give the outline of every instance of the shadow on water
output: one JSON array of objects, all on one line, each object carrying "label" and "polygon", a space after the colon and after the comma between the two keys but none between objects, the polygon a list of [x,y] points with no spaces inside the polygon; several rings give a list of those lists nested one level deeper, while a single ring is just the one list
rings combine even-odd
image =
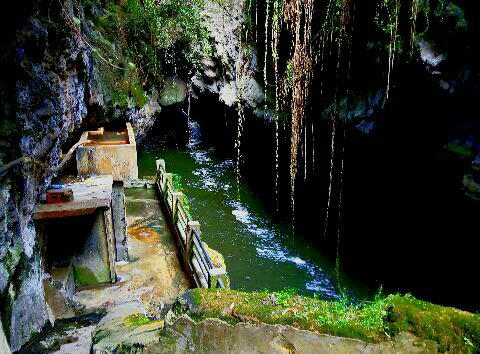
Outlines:
[{"label": "shadow on water", "polygon": [[[194,219],[200,220],[204,241],[224,255],[232,285],[235,289],[276,291],[286,288],[296,288],[302,294],[316,294],[322,298],[331,299],[339,297],[339,287],[336,283],[334,264],[320,253],[310,241],[300,235],[294,235],[290,225],[275,223],[273,219],[263,208],[261,202],[245,183],[236,178],[234,160],[221,158],[214,148],[202,140],[200,126],[194,121],[189,122],[190,140],[185,147],[172,147],[157,135],[158,128],[148,137],[139,154],[139,166],[140,176],[151,176],[155,174],[155,160],[161,158],[166,161],[167,171],[181,176],[182,190],[189,200],[191,213]],[[360,285],[342,277],[342,286],[352,297],[365,297],[368,291]]]}]

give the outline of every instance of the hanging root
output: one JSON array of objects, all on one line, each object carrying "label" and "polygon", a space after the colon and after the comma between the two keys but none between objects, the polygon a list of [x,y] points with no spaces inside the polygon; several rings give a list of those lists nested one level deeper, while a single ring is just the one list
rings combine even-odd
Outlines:
[{"label": "hanging root", "polygon": [[72,146],[70,150],[65,155],[60,163],[56,166],[51,168],[45,163],[35,159],[31,157],[23,157],[16,159],[5,165],[0,167],[0,178],[2,178],[9,170],[18,165],[22,164],[26,165],[30,164],[38,166],[45,170],[45,174],[53,174],[59,172],[64,166],[78,147],[85,144],[91,143],[92,141],[89,140],[85,141],[79,142]]},{"label": "hanging root", "polygon": [[[343,0],[341,4],[339,21],[340,29],[339,37],[337,43],[337,72],[334,108],[331,119],[331,143],[330,147],[331,151],[330,162],[329,185],[326,213],[325,214],[324,239],[327,238],[328,228],[329,228],[331,204],[333,199],[334,185],[337,185],[338,195],[338,220],[339,226],[343,205],[343,183],[345,139],[346,137],[346,117],[342,116],[344,121],[340,122],[341,116],[339,115],[338,98],[340,96],[348,97],[348,86],[344,85],[350,79],[351,61],[351,24],[353,20],[352,13],[352,0]],[[340,126],[343,130],[343,139],[340,152],[337,152],[337,130]],[[338,157],[340,160],[340,170],[335,174],[335,162]],[[340,225],[337,230],[337,243],[339,243],[340,233]]]},{"label": "hanging root", "polygon": [[395,2],[394,9],[387,9],[388,13],[390,33],[389,56],[388,64],[387,83],[385,99],[384,104],[388,101],[390,92],[391,80],[391,76],[393,69],[397,47],[396,48],[397,42],[398,30],[399,20],[400,0],[392,0]]},{"label": "hanging root", "polygon": [[416,23],[418,15],[418,0],[412,0],[411,11],[411,28],[410,49],[410,55],[413,56],[414,49],[416,40]]},{"label": "hanging root", "polygon": [[314,0],[300,1],[302,0],[296,0],[294,4],[295,8],[295,22],[294,26],[295,32],[295,39],[293,59],[293,92],[292,113],[290,171],[292,215],[295,215],[295,186],[298,169],[298,150],[301,143],[304,127],[305,115],[312,72],[311,32]]}]

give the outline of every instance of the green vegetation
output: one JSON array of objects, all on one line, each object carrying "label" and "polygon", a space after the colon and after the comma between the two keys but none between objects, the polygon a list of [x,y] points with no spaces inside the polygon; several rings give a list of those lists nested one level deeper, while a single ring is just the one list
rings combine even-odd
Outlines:
[{"label": "green vegetation", "polygon": [[[172,181],[174,189],[179,192],[183,192],[184,188],[182,182],[182,176],[177,174],[172,174]],[[185,211],[191,219],[190,208],[190,203],[187,197],[187,196],[184,195],[183,200],[183,204],[185,208]]]},{"label": "green vegetation", "polygon": [[440,0],[435,11],[435,15],[440,21],[445,22],[452,20],[455,24],[455,28],[458,30],[461,29],[463,30],[468,28],[468,22],[466,21],[464,12],[462,8],[453,2],[445,0]]},{"label": "green vegetation", "polygon": [[203,7],[203,0],[168,0],[160,2],[152,0],[126,0],[124,7],[124,26],[129,43],[133,43],[135,57],[140,58],[140,65],[147,74],[155,77],[165,75],[165,67],[171,70],[173,75],[178,70],[183,70],[188,73],[192,65],[198,65],[203,53],[209,49],[208,34],[201,21],[200,12]]},{"label": "green vegetation", "polygon": [[197,321],[207,318],[218,318],[232,324],[246,322],[291,325],[297,328],[337,336],[354,338],[373,343],[389,340],[401,332],[409,332],[420,338],[436,341],[441,352],[475,352],[480,350],[480,316],[461,311],[456,309],[435,305],[416,299],[410,295],[390,295],[386,297],[379,295],[372,301],[355,304],[345,298],[335,301],[328,301],[298,295],[291,289],[275,293],[265,291],[249,293],[229,290],[203,289],[195,289],[190,292],[194,307],[188,314]]},{"label": "green vegetation", "polygon": [[159,89],[164,85],[165,78],[173,76],[187,77],[199,63],[204,54],[211,50],[207,32],[201,22],[200,12],[203,7],[203,0],[168,0],[159,2],[152,0],[128,0],[120,2],[110,0],[101,5],[98,0],[83,0],[84,7],[89,7],[93,23],[92,31],[88,31],[88,39],[92,46],[92,51],[97,62],[96,68],[104,94],[115,104],[123,108],[134,106],[141,107],[147,103],[148,99],[146,92],[152,88]]},{"label": "green vegetation", "polygon": [[19,263],[21,259],[22,255],[22,251],[21,247],[18,243],[14,243],[13,247],[8,248],[6,253],[2,261],[5,267],[9,274],[12,274]]},{"label": "green vegetation", "polygon": [[398,29],[400,12],[400,0],[379,0],[375,17],[375,24],[384,37],[379,41],[384,44],[384,48],[389,54],[389,60],[391,61],[396,54],[401,54],[403,50],[402,36],[400,34]]},{"label": "green vegetation", "polygon": [[294,82],[294,68],[293,59],[291,59],[287,62],[286,79],[286,83],[288,88],[291,89],[293,88]]}]

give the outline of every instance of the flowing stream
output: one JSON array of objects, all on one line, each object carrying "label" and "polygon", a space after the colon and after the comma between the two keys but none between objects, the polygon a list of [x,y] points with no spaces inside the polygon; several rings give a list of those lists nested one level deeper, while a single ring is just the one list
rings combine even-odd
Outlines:
[{"label": "flowing stream", "polygon": [[[294,288],[304,294],[316,294],[325,299],[339,298],[339,292],[332,262],[328,260],[307,240],[299,235],[294,236],[290,226],[275,223],[270,215],[263,210],[261,203],[244,182],[238,180],[235,173],[235,162],[230,159],[220,159],[213,148],[201,140],[201,130],[197,122],[191,121],[189,125],[190,131],[190,142],[185,148],[171,148],[154,136],[148,137],[139,154],[139,164],[140,176],[151,176],[155,174],[155,160],[161,158],[165,160],[167,171],[181,176],[182,190],[189,200],[191,216],[200,222],[203,240],[211,247],[222,253],[225,258],[232,289],[267,290],[275,291],[287,288]],[[359,286],[348,280],[344,280],[341,285],[352,295],[356,296],[363,293]]]}]

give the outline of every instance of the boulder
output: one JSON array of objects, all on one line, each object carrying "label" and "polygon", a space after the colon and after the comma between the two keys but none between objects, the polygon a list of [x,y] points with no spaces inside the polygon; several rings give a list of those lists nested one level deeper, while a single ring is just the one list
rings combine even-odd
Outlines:
[{"label": "boulder", "polygon": [[160,104],[163,106],[170,106],[184,101],[186,97],[187,93],[187,87],[186,83],[181,80],[177,79],[169,79],[165,81],[164,86],[160,93]]}]

